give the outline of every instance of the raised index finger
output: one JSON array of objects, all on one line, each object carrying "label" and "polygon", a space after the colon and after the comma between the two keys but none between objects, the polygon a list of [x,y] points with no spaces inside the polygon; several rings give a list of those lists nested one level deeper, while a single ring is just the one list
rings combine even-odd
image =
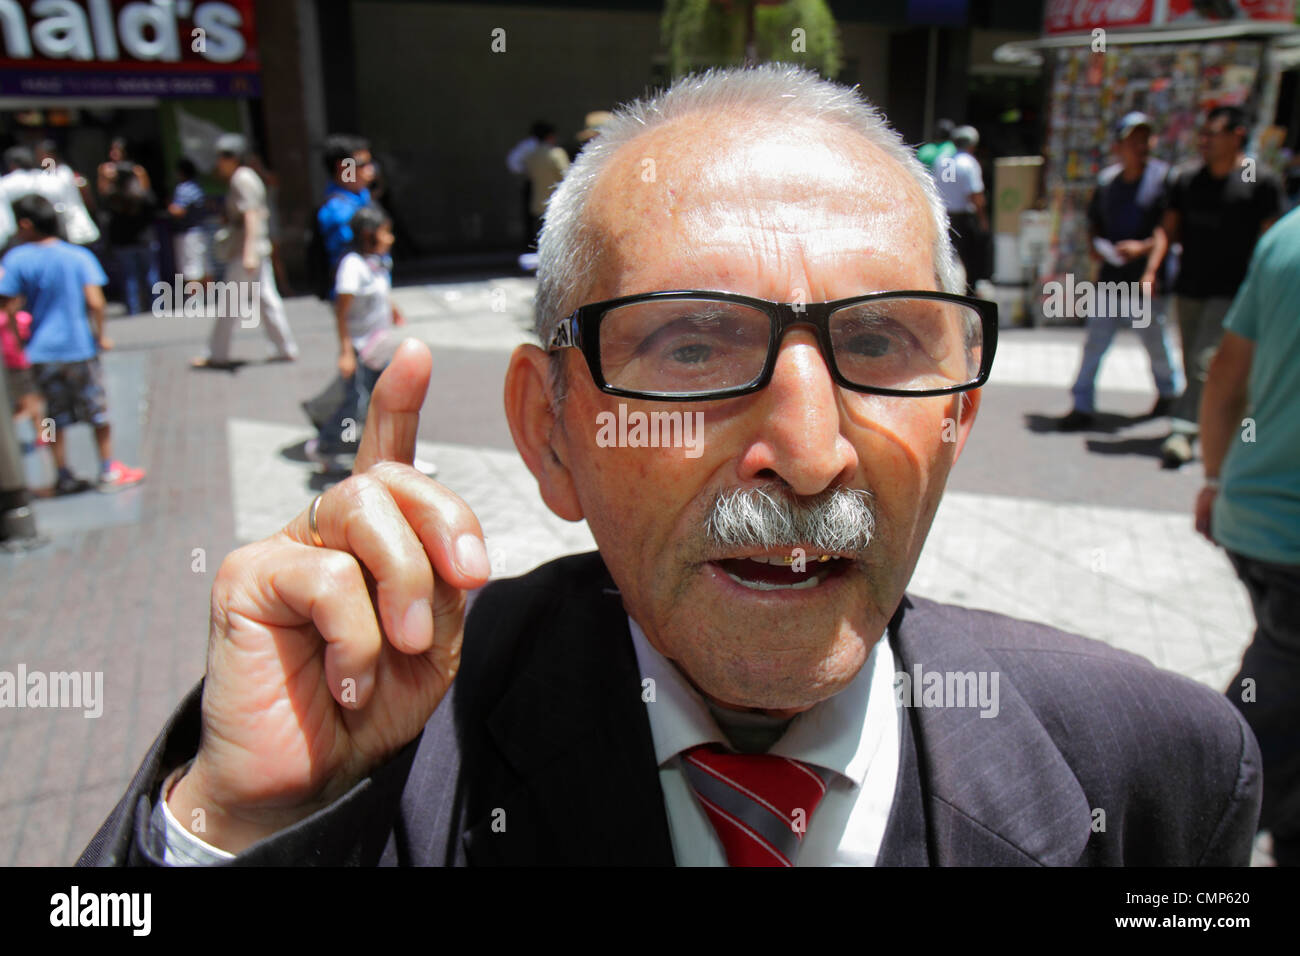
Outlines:
[{"label": "raised index finger", "polygon": [[419,415],[430,380],[432,357],[427,347],[415,339],[407,339],[398,348],[391,362],[376,384],[371,396],[360,448],[355,460],[353,474],[360,474],[379,461],[393,461],[411,465],[414,461]]}]

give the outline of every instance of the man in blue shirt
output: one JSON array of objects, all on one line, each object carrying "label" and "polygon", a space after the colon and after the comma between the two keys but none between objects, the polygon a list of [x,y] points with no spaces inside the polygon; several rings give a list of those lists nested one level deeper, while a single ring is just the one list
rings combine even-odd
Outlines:
[{"label": "man in blue shirt", "polygon": [[332,178],[317,213],[317,221],[328,259],[330,286],[340,261],[354,239],[350,224],[357,211],[371,203],[370,186],[374,179],[374,164],[368,142],[360,137],[345,135],[333,135],[327,140],[324,156],[326,168]]},{"label": "man in blue shirt", "polygon": [[110,425],[98,350],[112,347],[103,332],[105,299],[102,290],[108,279],[91,252],[57,238],[59,219],[54,207],[46,198],[28,194],[13,204],[20,243],[0,260],[0,309],[13,315],[23,302],[33,317],[31,335],[25,350],[55,429],[50,444],[58,470],[54,492],[64,494],[85,489],[86,485],[68,470],[62,430],[79,421],[93,426],[100,460],[99,490],[110,493],[141,482],[146,474],[142,470],[126,466],[112,457]]},{"label": "man in blue shirt", "polygon": [[1224,320],[1224,335],[1210,365],[1199,412],[1206,483],[1196,502],[1197,529],[1225,549],[1251,597],[1257,629],[1227,694],[1250,724],[1260,744],[1264,773],[1264,793],[1260,825],[1274,837],[1274,858],[1279,865],[1300,865],[1300,363],[1300,218],[1300,211],[1292,211],[1263,236],[1256,247],[1245,281]]}]

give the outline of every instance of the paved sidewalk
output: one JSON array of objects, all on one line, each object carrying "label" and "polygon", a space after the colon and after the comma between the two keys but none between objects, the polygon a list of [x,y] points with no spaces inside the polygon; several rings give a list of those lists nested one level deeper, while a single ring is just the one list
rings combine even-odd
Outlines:
[{"label": "paved sidewalk", "polygon": [[[36,502],[37,521],[52,543],[26,555],[0,555],[0,598],[6,611],[0,670],[103,671],[103,716],[88,719],[79,711],[0,709],[0,864],[70,864],[110,809],[175,704],[203,672],[210,579],[226,552],[278,529],[312,499],[321,481],[299,452],[311,430],[297,405],[333,377],[334,322],[321,302],[295,298],[287,306],[303,357],[293,365],[250,363],[232,374],[190,371],[186,360],[202,351],[206,320],[135,317],[110,323],[117,349],[104,357],[119,457],[149,469],[146,484],[112,497],[94,494]],[[1173,474],[1159,469],[1155,451],[1164,425],[1137,417],[1154,400],[1139,344],[1121,337],[1101,370],[1099,401],[1111,414],[1097,434],[1063,435],[1046,431],[1046,416],[1066,412],[1082,331],[1004,331],[995,372],[965,454],[955,470],[912,585],[917,593],[1039,620],[1105,640],[1221,690],[1254,629],[1249,606],[1224,556],[1192,531],[1190,509],[1200,478],[1198,465]],[[434,378],[420,427],[420,454],[440,465],[439,479],[468,500],[483,522],[495,575],[516,575],[556,555],[592,548],[586,525],[563,522],[545,508],[510,439],[501,408],[501,387],[510,349],[529,338],[532,280],[505,279],[399,289],[396,295],[414,334],[434,347]],[[271,348],[257,331],[239,331],[235,354],[257,359]],[[87,472],[95,465],[88,429],[70,436],[74,462]],[[31,457],[28,472],[39,481],[49,466]]]}]

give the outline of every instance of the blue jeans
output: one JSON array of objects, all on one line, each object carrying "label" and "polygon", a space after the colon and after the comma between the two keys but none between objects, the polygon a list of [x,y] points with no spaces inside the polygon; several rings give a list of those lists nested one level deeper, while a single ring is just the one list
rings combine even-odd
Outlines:
[{"label": "blue jeans", "polygon": [[134,314],[146,311],[139,283],[143,277],[146,283],[144,294],[152,298],[152,289],[159,280],[156,250],[150,243],[112,246],[112,262],[125,298],[125,303],[129,313]]},{"label": "blue jeans", "polygon": [[372,370],[358,362],[354,375],[345,381],[345,398],[329,420],[321,427],[318,437],[320,451],[327,454],[336,454],[354,451],[358,447],[371,393],[382,372]]},{"label": "blue jeans", "polygon": [[[1133,318],[1101,315],[1087,318],[1087,335],[1080,369],[1072,390],[1075,410],[1092,413],[1095,409],[1095,379],[1104,355],[1120,328],[1132,327]],[[1160,398],[1175,398],[1182,389],[1181,375],[1172,361],[1172,353],[1165,323],[1164,311],[1157,299],[1153,304],[1150,320],[1145,328],[1134,328],[1149,356],[1152,373]]]}]

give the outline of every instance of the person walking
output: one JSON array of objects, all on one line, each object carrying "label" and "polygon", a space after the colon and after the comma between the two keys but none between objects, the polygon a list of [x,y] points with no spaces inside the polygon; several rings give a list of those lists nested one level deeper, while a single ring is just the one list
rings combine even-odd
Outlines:
[{"label": "person walking", "polygon": [[113,269],[128,312],[134,314],[145,311],[145,296],[158,281],[158,265],[152,230],[156,199],[147,171],[129,158],[126,140],[119,138],[112,141],[108,161],[99,166],[98,187],[107,224],[105,229]]},{"label": "person walking", "polygon": [[[298,348],[291,332],[271,267],[266,191],[261,179],[244,161],[248,143],[242,135],[230,133],[218,137],[216,170],[219,177],[229,183],[225,204],[226,233],[217,243],[217,255],[225,264],[224,281],[236,283],[240,293],[226,296],[227,308],[216,319],[210,336],[208,354],[191,360],[194,367],[225,369],[233,367],[230,350],[232,333],[237,320],[243,325],[258,324],[276,349],[275,361],[292,361],[297,358]],[[245,315],[244,302],[252,302],[252,315]]]},{"label": "person walking", "polygon": [[1171,432],[1160,447],[1164,467],[1176,468],[1192,460],[1202,391],[1210,361],[1221,338],[1223,320],[1244,277],[1258,238],[1276,221],[1281,212],[1282,185],[1275,175],[1258,168],[1244,153],[1249,123],[1241,107],[1224,106],[1209,110],[1197,137],[1201,162],[1172,173],[1163,227],[1171,243],[1181,241],[1182,253],[1174,300],[1179,326],[1186,388],[1171,410]]},{"label": "person walking", "polygon": [[46,175],[52,176],[59,185],[60,194],[58,200],[53,200],[60,217],[67,241],[77,245],[90,247],[100,239],[100,232],[91,214],[93,199],[87,180],[62,159],[56,141],[48,139],[41,142],[36,149],[37,164]]},{"label": "person walking", "polygon": [[536,252],[543,216],[551,193],[564,177],[570,165],[568,154],[558,144],[556,128],[548,123],[540,123],[534,128],[539,142],[528,155],[525,164],[530,183],[530,208],[529,235],[531,243],[530,250]]},{"label": "person walking", "polygon": [[342,258],[351,250],[354,236],[350,226],[357,211],[373,202],[370,189],[375,179],[375,166],[369,142],[358,136],[338,134],[328,138],[324,155],[324,164],[332,180],[326,189],[316,217],[328,264],[328,280],[330,288],[334,286],[335,274]]},{"label": "person walking", "polygon": [[[1087,332],[1080,369],[1072,390],[1074,408],[1057,423],[1060,431],[1076,431],[1091,427],[1095,421],[1095,379],[1104,356],[1121,325],[1132,324],[1148,354],[1158,397],[1148,417],[1167,415],[1182,387],[1172,356],[1163,312],[1155,305],[1159,270],[1169,245],[1159,222],[1163,212],[1168,164],[1150,157],[1154,130],[1151,119],[1142,112],[1130,112],[1117,124],[1115,149],[1120,162],[1103,170],[1088,207],[1093,256],[1102,261],[1098,277],[1099,283],[1123,283],[1131,290],[1121,301],[1128,303],[1128,314],[1108,314],[1099,295],[1099,313],[1087,316]],[[1141,303],[1146,303],[1147,314],[1139,314]]]},{"label": "person walking", "polygon": [[67,427],[80,421],[93,427],[100,462],[99,491],[112,492],[137,484],[145,478],[145,471],[125,465],[113,457],[110,420],[98,353],[112,347],[104,332],[104,298],[102,290],[108,279],[90,251],[59,239],[59,217],[50,201],[31,193],[14,203],[20,244],[9,251],[0,262],[0,310],[13,317],[23,303],[32,314],[31,333],[25,351],[48,414],[56,426],[50,442],[57,470],[54,492],[61,495],[86,489],[90,485],[74,475],[68,467],[65,436]]},{"label": "person walking", "polygon": [[981,168],[973,153],[979,139],[977,131],[973,127],[965,125],[956,128],[951,135],[956,150],[953,154],[936,158],[932,171],[941,197],[948,212],[950,232],[953,244],[965,270],[967,291],[973,290],[975,282],[986,277],[984,249],[989,231],[987,204]]},{"label": "person walking", "polygon": [[1280,865],[1300,866],[1300,479],[1300,337],[1300,210],[1292,210],[1259,241],[1247,275],[1223,323],[1223,337],[1209,365],[1200,411],[1205,484],[1196,501],[1196,528],[1210,540],[1223,547],[1250,596],[1257,630],[1226,693],[1251,726],[1261,749],[1264,788],[1260,827],[1272,831],[1274,860]]},{"label": "person walking", "polygon": [[[395,240],[391,216],[374,204],[359,208],[349,225],[353,248],[340,259],[334,291],[334,305],[339,344],[337,368],[345,389],[342,403],[303,448],[305,456],[328,471],[352,467],[342,459],[358,449],[371,393],[401,340],[391,331],[405,322],[391,298],[390,252]],[[438,471],[432,464],[416,461],[417,469],[431,475]]]},{"label": "person walking", "polygon": [[174,265],[185,281],[209,281],[214,277],[211,262],[211,240],[206,224],[208,204],[207,197],[197,180],[197,168],[191,159],[183,157],[175,164],[178,178],[168,210],[173,222]]}]

